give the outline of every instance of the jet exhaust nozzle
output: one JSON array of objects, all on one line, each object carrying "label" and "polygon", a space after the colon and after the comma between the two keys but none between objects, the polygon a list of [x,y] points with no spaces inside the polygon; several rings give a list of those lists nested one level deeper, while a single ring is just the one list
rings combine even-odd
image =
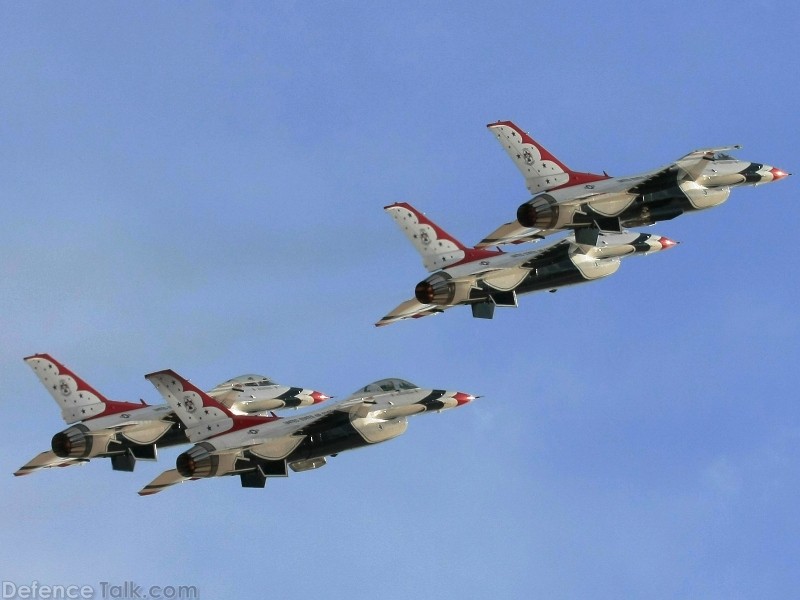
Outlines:
[{"label": "jet exhaust nozzle", "polygon": [[451,302],[455,294],[454,285],[449,281],[450,277],[443,273],[437,273],[419,283],[415,288],[415,296],[419,302],[425,304],[446,305]]},{"label": "jet exhaust nozzle", "polygon": [[93,444],[93,439],[91,435],[87,435],[88,429],[82,425],[76,425],[54,435],[51,441],[51,448],[55,455],[61,458],[83,458],[89,456],[92,450]]},{"label": "jet exhaust nozzle", "polygon": [[469,299],[471,286],[465,282],[453,282],[450,275],[442,272],[438,272],[417,284],[415,288],[415,296],[418,301],[424,304],[429,304],[441,306],[452,306]]},{"label": "jet exhaust nozzle", "polygon": [[558,221],[559,215],[559,207],[555,199],[551,195],[543,194],[523,204],[517,209],[517,219],[520,224],[525,227],[543,229],[551,229],[555,227]]},{"label": "jet exhaust nozzle", "polygon": [[181,476],[189,478],[197,478],[212,477],[216,474],[218,466],[218,457],[212,454],[204,444],[198,444],[198,445],[179,455],[176,460],[176,468]]}]

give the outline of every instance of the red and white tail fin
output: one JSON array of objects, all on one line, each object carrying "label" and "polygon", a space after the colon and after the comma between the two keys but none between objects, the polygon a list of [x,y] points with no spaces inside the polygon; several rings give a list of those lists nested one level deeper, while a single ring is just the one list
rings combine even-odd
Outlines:
[{"label": "red and white tail fin", "polygon": [[149,374],[145,376],[156,388],[186,427],[186,435],[191,442],[196,442],[234,430],[274,420],[272,417],[244,416],[235,415],[225,406],[172,370],[165,370]]},{"label": "red and white tail fin", "polygon": [[408,203],[396,203],[384,208],[397,224],[422,257],[425,268],[430,272],[464,262],[469,262],[482,259],[502,253],[501,251],[478,249],[467,247],[434,223],[423,214]]},{"label": "red and white tail fin", "polygon": [[571,170],[547,150],[511,121],[499,121],[486,126],[498,140],[525,178],[526,185],[531,194],[536,194],[559,187],[586,183],[607,179],[607,175],[588,173],[580,173]]},{"label": "red and white tail fin", "polygon": [[24,358],[25,362],[29,365],[60,408],[63,420],[69,424],[99,416],[141,408],[143,404],[108,400],[105,396],[96,390],[68,368],[47,354],[37,354]]},{"label": "red and white tail fin", "polygon": [[171,369],[145,375],[145,378],[153,384],[187,429],[186,433],[190,441],[195,442],[233,429],[233,415],[228,408],[218,402]]}]

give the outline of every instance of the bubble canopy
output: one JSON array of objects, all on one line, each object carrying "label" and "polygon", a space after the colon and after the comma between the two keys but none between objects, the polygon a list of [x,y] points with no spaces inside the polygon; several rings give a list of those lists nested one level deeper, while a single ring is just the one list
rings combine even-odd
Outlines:
[{"label": "bubble canopy", "polygon": [[372,394],[384,393],[396,391],[411,390],[417,389],[420,387],[403,379],[393,378],[387,378],[369,384],[354,393],[374,393]]},{"label": "bubble canopy", "polygon": [[217,385],[215,389],[226,389],[236,387],[264,387],[278,385],[267,376],[255,374],[245,374],[233,378]]}]

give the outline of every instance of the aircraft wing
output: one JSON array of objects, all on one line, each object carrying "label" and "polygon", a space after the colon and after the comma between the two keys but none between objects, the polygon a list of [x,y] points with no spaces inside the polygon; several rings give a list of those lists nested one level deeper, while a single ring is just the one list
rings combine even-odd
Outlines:
[{"label": "aircraft wing", "polygon": [[419,318],[440,313],[450,307],[444,307],[420,303],[415,297],[404,302],[379,320],[375,325],[378,327],[388,325],[397,321],[410,318]]},{"label": "aircraft wing", "polygon": [[41,453],[14,472],[14,476],[21,476],[30,474],[43,468],[62,467],[86,464],[87,460],[72,458],[61,458],[54,454],[51,449]]},{"label": "aircraft wing", "polygon": [[534,228],[523,227],[517,220],[505,224],[489,234],[476,245],[476,248],[482,248],[507,244],[516,244],[528,242],[535,242],[540,240],[559,231],[560,230],[545,230]]}]

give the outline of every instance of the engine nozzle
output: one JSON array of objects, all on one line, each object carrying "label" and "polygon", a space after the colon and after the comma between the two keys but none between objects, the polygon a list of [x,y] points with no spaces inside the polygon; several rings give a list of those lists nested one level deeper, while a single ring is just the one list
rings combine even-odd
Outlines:
[{"label": "engine nozzle", "polygon": [[93,444],[93,439],[91,435],[87,435],[88,428],[83,425],[76,425],[54,435],[51,441],[51,448],[54,454],[61,458],[83,458],[88,456],[91,452]]},{"label": "engine nozzle", "polygon": [[419,302],[424,304],[447,305],[452,302],[456,293],[455,285],[450,281],[451,277],[444,273],[436,273],[416,285],[415,290],[415,296]]},{"label": "engine nozzle", "polygon": [[559,207],[557,201],[551,196],[546,194],[542,194],[523,204],[517,209],[517,219],[520,224],[525,227],[543,229],[552,229],[556,227],[559,216]]},{"label": "engine nozzle", "polygon": [[183,477],[192,478],[197,478],[212,477],[216,474],[218,465],[218,456],[211,453],[206,444],[199,444],[178,456],[176,460],[176,469]]},{"label": "engine nozzle", "polygon": [[434,304],[435,292],[433,285],[426,279],[418,283],[415,288],[415,296],[420,303],[427,304]]}]

